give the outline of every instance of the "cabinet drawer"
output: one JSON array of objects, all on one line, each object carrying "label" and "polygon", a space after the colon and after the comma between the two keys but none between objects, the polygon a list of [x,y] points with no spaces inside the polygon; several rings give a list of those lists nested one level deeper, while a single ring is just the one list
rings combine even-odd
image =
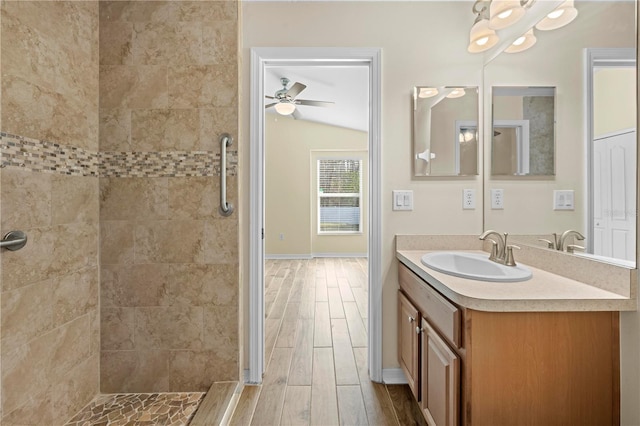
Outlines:
[{"label": "cabinet drawer", "polygon": [[400,262],[399,269],[399,282],[401,288],[413,302],[425,318],[453,345],[457,348],[461,348],[461,328],[460,321],[461,313],[459,309],[436,291],[425,283],[404,265]]}]

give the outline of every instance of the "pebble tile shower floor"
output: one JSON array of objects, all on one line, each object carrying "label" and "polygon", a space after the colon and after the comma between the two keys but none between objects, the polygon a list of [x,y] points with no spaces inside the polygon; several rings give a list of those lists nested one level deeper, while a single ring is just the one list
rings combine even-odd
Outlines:
[{"label": "pebble tile shower floor", "polygon": [[140,394],[115,394],[101,395],[96,398],[68,422],[65,426],[121,426],[128,425],[179,426],[188,425],[206,393],[195,392],[193,393],[162,393]]}]

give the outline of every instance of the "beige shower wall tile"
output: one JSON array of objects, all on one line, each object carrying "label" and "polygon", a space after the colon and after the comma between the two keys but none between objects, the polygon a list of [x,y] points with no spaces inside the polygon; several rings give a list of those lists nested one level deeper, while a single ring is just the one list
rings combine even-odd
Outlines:
[{"label": "beige shower wall tile", "polygon": [[201,349],[203,338],[203,309],[198,307],[176,306],[178,307],[147,307],[137,308],[135,314],[135,348],[139,350],[154,349]]},{"label": "beige shower wall tile", "polygon": [[202,29],[202,62],[205,64],[236,64],[238,60],[237,27],[237,21],[215,21],[204,23]]},{"label": "beige shower wall tile", "polygon": [[61,224],[79,222],[98,223],[99,208],[98,195],[98,178],[92,177],[71,176],[61,175],[52,175],[52,224]]},{"label": "beige shower wall tile", "polygon": [[166,264],[138,264],[134,265],[103,265],[101,272],[101,303],[103,307],[127,307],[160,306],[166,298],[168,291],[168,278],[170,266]]},{"label": "beige shower wall tile", "polygon": [[172,63],[191,64],[199,64],[201,61],[202,27],[200,22],[146,22],[133,24],[133,35],[132,54],[134,64],[149,65],[155,65]]},{"label": "beige shower wall tile", "polygon": [[220,201],[219,194],[219,177],[185,177],[187,178],[170,179],[169,184],[169,210],[172,218],[181,219],[212,219],[219,216],[218,210]]},{"label": "beige shower wall tile", "polygon": [[189,306],[210,306],[214,305],[225,306],[237,306],[238,300],[238,264],[223,265],[179,264],[170,265],[168,281],[169,281],[168,292],[163,304],[168,305],[179,304]]},{"label": "beige shower wall tile", "polygon": [[143,223],[137,223],[135,229],[135,263],[146,263],[205,263],[205,246],[206,242],[205,223],[201,221],[172,220],[170,221],[150,221]]},{"label": "beige shower wall tile", "polygon": [[10,389],[12,392],[3,392],[2,397],[3,412],[10,412],[19,407],[44,389],[61,382],[75,366],[88,358],[90,349],[89,316],[83,316],[38,338],[34,339],[26,345],[20,346],[2,355],[2,381],[4,389]]},{"label": "beige shower wall tile", "polygon": [[144,22],[153,21],[159,22],[194,21],[233,20],[237,19],[237,1],[137,1],[100,1],[100,21],[109,21]]},{"label": "beige shower wall tile", "polygon": [[168,104],[167,79],[167,66],[140,65],[136,66],[120,65],[101,65],[100,70],[99,90],[100,96],[100,108],[166,108]]},{"label": "beige shower wall tile", "polygon": [[46,425],[54,424],[52,409],[52,397],[50,389],[46,389],[28,399],[24,405],[10,412],[3,412],[3,416],[0,423],[4,426]]},{"label": "beige shower wall tile", "polygon": [[2,281],[3,291],[14,289],[36,282],[55,277],[61,277],[80,270],[97,266],[98,240],[98,231],[97,224],[78,223],[70,225],[60,225],[44,228],[24,229],[28,236],[28,241],[25,247],[18,251],[4,253],[0,258],[2,269]]},{"label": "beige shower wall tile", "polygon": [[207,221],[204,228],[205,236],[205,255],[206,263],[217,264],[232,264],[237,263],[238,257],[238,237],[237,220],[228,220],[220,219]]},{"label": "beige shower wall tile", "polygon": [[103,307],[101,311],[101,350],[129,350],[134,349],[135,331],[135,308],[107,308]]},{"label": "beige shower wall tile", "polygon": [[200,116],[198,110],[194,109],[148,109],[144,110],[133,110],[131,114],[131,143],[133,151],[161,151],[170,150],[187,151],[200,150]]},{"label": "beige shower wall tile", "polygon": [[133,222],[127,221],[110,221],[102,220],[100,224],[100,265],[113,264],[130,264],[134,262],[134,240],[135,226]]},{"label": "beige shower wall tile", "polygon": [[52,387],[52,397],[53,424],[63,424],[93,399],[93,397],[99,393],[99,355],[95,354],[73,368],[60,383]]},{"label": "beige shower wall tile", "polygon": [[222,359],[218,356],[218,351],[213,350],[211,351],[172,351],[170,357],[170,392],[202,391],[206,392],[214,381],[234,381],[238,379],[238,366],[237,362],[229,361]]},{"label": "beige shower wall tile", "polygon": [[134,32],[132,23],[118,21],[114,22],[108,21],[102,21],[100,24],[99,41],[99,49],[100,65],[131,65],[133,61],[132,47],[133,43],[133,36]]},{"label": "beige shower wall tile", "polygon": [[24,135],[32,138],[57,142],[72,146],[88,149],[96,149],[98,141],[98,129],[97,96],[94,105],[76,101],[72,97],[45,88],[32,83],[19,76],[2,74],[2,116],[3,130],[13,134]]},{"label": "beige shower wall tile", "polygon": [[91,333],[90,340],[91,338],[90,347],[90,355],[99,354],[100,350],[101,330],[100,331],[101,325],[100,323],[101,319],[99,308],[98,308],[90,312],[90,329]]},{"label": "beige shower wall tile", "polygon": [[14,229],[23,229],[48,226],[51,224],[52,184],[52,174],[36,173],[10,168],[3,168],[0,172],[2,176],[2,184],[0,188],[0,196],[2,200],[0,206],[1,226],[2,230],[7,232]]},{"label": "beige shower wall tile", "polygon": [[123,108],[121,109],[111,109],[101,108],[99,112],[100,127],[99,136],[100,151],[117,151],[122,151],[126,152],[131,151],[131,110]]},{"label": "beige shower wall tile", "polygon": [[7,352],[27,343],[31,340],[52,330],[54,326],[53,321],[53,296],[54,284],[53,279],[43,281],[13,290],[2,293],[0,314],[2,327],[2,338],[0,342],[2,352]]},{"label": "beige shower wall tile", "polygon": [[155,220],[168,218],[168,178],[101,178],[100,183],[100,215],[102,220]]},{"label": "beige shower wall tile", "polygon": [[221,360],[227,362],[237,362],[238,352],[238,310],[237,306],[215,306],[204,308],[204,345],[203,349],[211,350],[215,350]]},{"label": "beige shower wall tile", "polygon": [[53,304],[53,320],[55,325],[59,326],[81,316],[86,315],[98,308],[99,292],[99,274],[97,266],[88,269],[76,272],[58,279],[54,280],[52,300]]},{"label": "beige shower wall tile", "polygon": [[235,66],[223,65],[195,66],[183,65],[170,65],[168,73],[169,108],[197,108],[232,107],[238,104],[237,97],[237,71]]},{"label": "beige shower wall tile", "polygon": [[[235,140],[237,135],[238,123],[238,109],[235,107],[220,107],[216,108],[200,109],[200,145],[202,150],[213,151],[219,151],[220,147],[220,138],[222,134],[227,133],[231,135]],[[228,148],[233,149],[237,149],[237,145],[238,141],[234,140],[233,144]]]},{"label": "beige shower wall tile", "polygon": [[[22,24],[26,16],[17,16],[5,13],[2,24],[3,30],[2,44],[3,60],[3,75],[12,75],[19,76],[35,85],[73,100],[80,105],[90,106],[96,107],[98,96],[97,80],[98,76],[98,45],[90,39],[81,39],[74,37],[68,40],[57,35],[52,37],[40,22],[29,22],[38,26],[38,28]],[[94,20],[95,31],[88,30],[89,37],[97,36],[97,20]],[[51,4],[42,4],[43,9],[51,8]],[[51,19],[41,15],[39,19]],[[95,115],[95,109],[90,111]]]},{"label": "beige shower wall tile", "polygon": [[169,392],[169,351],[163,350],[151,350],[149,351],[102,351],[100,364],[101,378],[101,393],[148,392]]}]

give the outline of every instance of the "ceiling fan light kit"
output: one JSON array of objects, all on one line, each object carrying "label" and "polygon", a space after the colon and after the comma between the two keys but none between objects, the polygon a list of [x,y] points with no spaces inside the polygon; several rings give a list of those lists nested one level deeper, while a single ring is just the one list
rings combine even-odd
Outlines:
[{"label": "ceiling fan light kit", "polygon": [[265,98],[276,101],[265,105],[265,109],[273,107],[278,114],[285,115],[291,115],[295,112],[298,105],[307,106],[328,107],[334,105],[334,102],[299,99],[295,98],[308,86],[298,82],[294,83],[291,88],[287,88],[290,80],[284,77],[279,80],[283,86],[283,88],[275,92],[274,96],[265,96]]}]

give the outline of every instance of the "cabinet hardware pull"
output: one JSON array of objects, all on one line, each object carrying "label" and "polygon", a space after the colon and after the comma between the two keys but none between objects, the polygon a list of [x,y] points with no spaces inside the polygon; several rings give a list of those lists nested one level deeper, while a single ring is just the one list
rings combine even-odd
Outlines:
[{"label": "cabinet hardware pull", "polygon": [[418,326],[416,326],[416,334],[419,334],[423,332],[423,328],[422,328]]},{"label": "cabinet hardware pull", "polygon": [[411,316],[408,316],[408,319],[409,323],[414,322],[415,320],[415,318]]}]

